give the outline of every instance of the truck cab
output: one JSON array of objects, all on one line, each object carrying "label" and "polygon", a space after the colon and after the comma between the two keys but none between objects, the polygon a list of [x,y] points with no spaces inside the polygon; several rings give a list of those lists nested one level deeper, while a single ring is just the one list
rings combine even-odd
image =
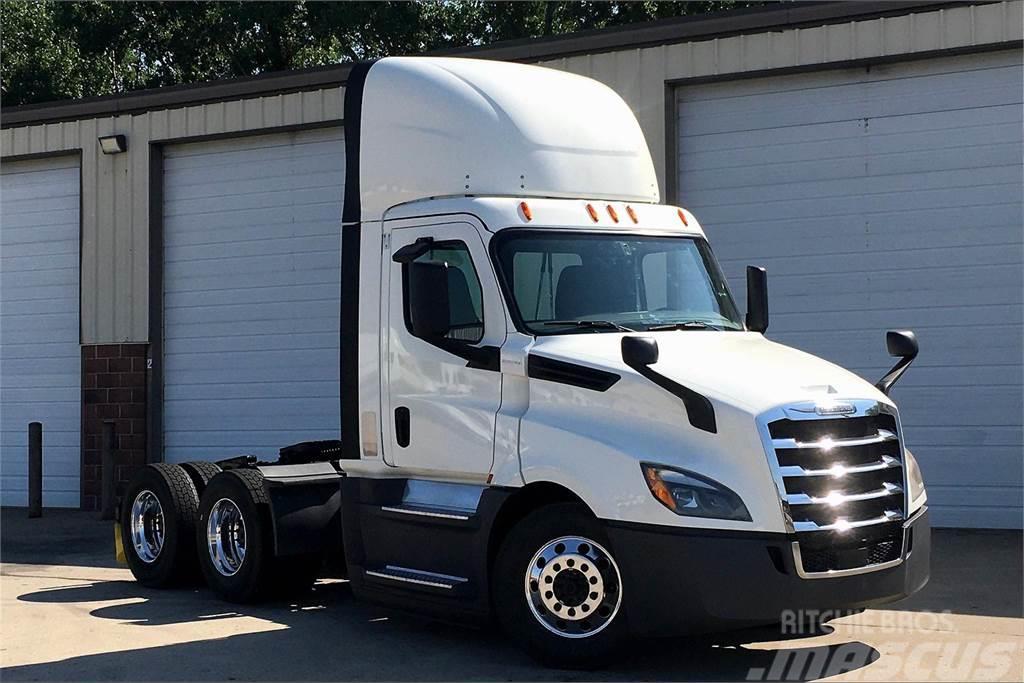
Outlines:
[{"label": "truck cab", "polygon": [[912,332],[889,331],[887,344],[898,365],[875,385],[821,358],[769,341],[766,272],[748,267],[747,311],[741,314],[697,217],[682,207],[661,204],[651,157],[636,118],[617,94],[590,79],[537,67],[447,58],[390,58],[355,68],[346,89],[346,183],[341,224],[341,428],[338,441],[285,447],[277,464],[249,459],[148,467],[125,492],[119,531],[129,566],[141,581],[162,586],[191,562],[224,598],[253,600],[286,585],[308,585],[331,556],[358,598],[472,625],[496,622],[540,660],[583,667],[606,661],[628,637],[719,630],[781,621],[789,610],[860,609],[910,595],[928,579],[929,531],[925,491],[888,390],[918,353]]}]

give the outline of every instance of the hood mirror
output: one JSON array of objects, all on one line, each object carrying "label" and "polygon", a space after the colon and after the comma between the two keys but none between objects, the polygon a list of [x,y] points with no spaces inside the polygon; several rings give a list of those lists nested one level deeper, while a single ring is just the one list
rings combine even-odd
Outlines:
[{"label": "hood mirror", "polygon": [[887,374],[876,383],[876,388],[888,395],[892,386],[897,382],[919,353],[919,346],[914,332],[909,330],[889,330],[886,334],[886,344],[889,355],[900,359]]},{"label": "hood mirror", "polygon": [[621,339],[621,352],[624,363],[628,366],[633,368],[647,366],[657,363],[659,356],[659,348],[656,340],[649,337],[638,337],[626,336]]},{"label": "hood mirror", "polygon": [[769,322],[768,300],[766,271],[763,267],[748,266],[746,270],[747,284],[747,303],[746,326],[748,330],[763,333],[767,330]]}]

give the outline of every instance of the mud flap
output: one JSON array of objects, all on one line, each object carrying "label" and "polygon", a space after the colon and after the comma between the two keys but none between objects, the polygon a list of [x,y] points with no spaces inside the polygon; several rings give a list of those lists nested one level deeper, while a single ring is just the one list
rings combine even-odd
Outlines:
[{"label": "mud flap", "polygon": [[122,541],[121,528],[120,521],[115,521],[114,526],[115,559],[115,562],[121,566],[127,566],[127,561],[125,552]]}]

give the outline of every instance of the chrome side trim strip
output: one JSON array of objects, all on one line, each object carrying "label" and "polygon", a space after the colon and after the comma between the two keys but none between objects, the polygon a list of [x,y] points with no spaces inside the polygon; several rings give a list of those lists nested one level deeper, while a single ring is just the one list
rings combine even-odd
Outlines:
[{"label": "chrome side trim strip", "polygon": [[416,516],[445,519],[463,521],[467,521],[470,519],[469,515],[459,513],[432,511],[411,508],[391,506],[383,506],[379,509],[383,511],[401,514]]},{"label": "chrome side trim strip", "polygon": [[799,577],[805,579],[823,579],[844,577],[879,571],[900,565],[903,561],[902,557],[884,563],[872,564],[850,569],[838,570],[830,570],[823,572],[805,572],[803,566],[802,557],[799,543],[794,541],[791,545],[795,563],[796,570]]},{"label": "chrome side trim strip", "polygon": [[841,519],[831,524],[819,525],[815,522],[811,521],[794,521],[795,531],[800,532],[827,531],[842,531],[850,529],[892,522],[903,521],[904,517],[901,512],[892,510],[887,510],[881,516],[869,519],[852,521]]},{"label": "chrome side trim strip", "polygon": [[794,477],[807,477],[826,476],[841,477],[846,474],[857,474],[899,467],[901,466],[900,461],[890,456],[883,455],[881,460],[856,466],[847,466],[838,464],[826,469],[807,469],[801,466],[781,466],[777,469],[783,478]]},{"label": "chrome side trim strip", "polygon": [[787,502],[791,505],[806,505],[825,504],[835,506],[850,502],[878,499],[902,493],[902,488],[889,482],[884,482],[882,488],[872,491],[856,494],[843,494],[838,492],[822,497],[816,497],[803,493],[791,494],[787,495]]},{"label": "chrome side trim strip", "polygon": [[466,583],[468,579],[464,577],[460,577],[390,565],[387,565],[384,570],[364,570],[366,575],[388,580],[449,590],[462,583]]},{"label": "chrome side trim strip", "polygon": [[875,436],[840,439],[823,439],[812,442],[799,442],[794,439],[782,438],[772,440],[773,448],[778,449],[820,449],[829,450],[837,448],[871,445],[897,440],[897,435],[887,430],[880,429]]}]

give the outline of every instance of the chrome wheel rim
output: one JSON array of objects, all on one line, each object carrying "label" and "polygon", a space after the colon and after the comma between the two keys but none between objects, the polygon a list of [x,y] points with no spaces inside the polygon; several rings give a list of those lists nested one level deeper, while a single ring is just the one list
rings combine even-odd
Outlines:
[{"label": "chrome wheel rim", "polygon": [[559,636],[569,638],[585,638],[595,635],[607,627],[615,619],[621,604],[621,577],[617,565],[609,552],[600,545],[584,537],[568,536],[555,539],[547,543],[535,554],[526,570],[525,583],[526,599],[533,615],[542,626]]},{"label": "chrome wheel rim", "polygon": [[157,496],[151,490],[142,490],[137,495],[132,504],[130,520],[130,530],[132,543],[137,557],[145,563],[150,564],[156,560],[163,548],[165,536],[165,523],[162,507]]},{"label": "chrome wheel rim", "polygon": [[244,519],[237,505],[229,499],[223,498],[215,503],[210,512],[207,524],[208,551],[213,566],[222,575],[231,576],[237,573],[242,565],[246,552],[246,531]]}]

